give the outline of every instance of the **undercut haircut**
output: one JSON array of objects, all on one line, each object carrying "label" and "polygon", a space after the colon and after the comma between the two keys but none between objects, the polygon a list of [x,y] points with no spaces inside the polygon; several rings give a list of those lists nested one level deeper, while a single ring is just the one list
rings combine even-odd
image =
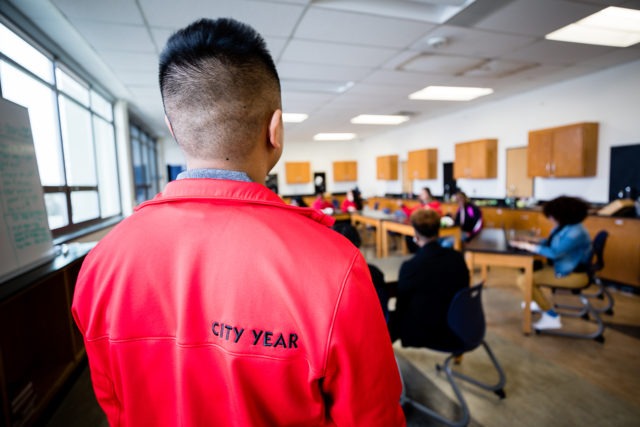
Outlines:
[{"label": "undercut haircut", "polygon": [[438,237],[440,226],[440,215],[434,209],[417,209],[410,215],[410,221],[414,229],[422,236],[429,238]]},{"label": "undercut haircut", "polygon": [[548,202],[543,205],[543,212],[545,216],[554,218],[560,226],[571,225],[580,223],[587,217],[589,206],[585,201],[579,198],[565,196],[561,196]]},{"label": "undercut haircut", "polygon": [[253,145],[259,135],[267,130],[271,117],[276,110],[281,108],[280,82],[275,65],[264,40],[252,27],[229,18],[221,18],[216,20],[201,19],[178,31],[170,37],[160,56],[159,71],[159,80],[164,109],[173,131],[176,140],[188,156],[200,159],[215,159],[244,157],[253,149]]}]

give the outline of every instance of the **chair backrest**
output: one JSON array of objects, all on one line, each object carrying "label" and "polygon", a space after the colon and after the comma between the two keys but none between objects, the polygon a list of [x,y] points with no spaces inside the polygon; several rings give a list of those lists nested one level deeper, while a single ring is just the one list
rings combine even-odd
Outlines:
[{"label": "chair backrest", "polygon": [[471,287],[460,290],[454,297],[449,307],[448,314],[448,323],[450,328],[460,339],[464,344],[464,351],[468,351],[477,347],[481,344],[485,336],[486,326],[482,303],[482,296],[483,282]]},{"label": "chair backrest", "polygon": [[604,260],[603,255],[606,242],[608,236],[608,232],[604,230],[600,230],[596,235],[593,240],[592,245],[592,255],[590,269],[590,273],[594,274],[604,268]]}]

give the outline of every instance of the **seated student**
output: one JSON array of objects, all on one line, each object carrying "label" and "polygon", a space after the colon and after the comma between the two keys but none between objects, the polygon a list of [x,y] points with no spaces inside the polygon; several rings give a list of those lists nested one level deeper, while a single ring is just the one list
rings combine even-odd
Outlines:
[{"label": "seated student", "polygon": [[313,209],[325,211],[323,210],[327,209],[332,209],[332,211],[334,207],[333,204],[326,200],[324,196],[324,193],[321,192],[317,193],[316,198],[313,202],[311,206]]},{"label": "seated student", "polygon": [[[379,268],[372,264],[368,264],[369,271],[380,302],[381,307],[386,320],[389,321],[389,314],[388,307],[390,294],[387,283],[385,281],[383,272]],[[343,235],[359,249],[361,245],[361,238],[357,229],[349,223],[336,223],[332,228]]]},{"label": "seated student", "polygon": [[396,311],[393,317],[391,328],[392,339],[400,338],[403,346],[419,347],[423,346],[438,347],[458,344],[449,329],[447,319],[449,306],[455,294],[460,290],[469,286],[470,277],[468,268],[461,253],[452,249],[441,247],[437,240],[440,226],[440,216],[436,211],[428,209],[418,209],[411,215],[410,220],[416,235],[415,240],[419,248],[415,255],[401,265],[398,281]]},{"label": "seated student", "polygon": [[470,201],[464,192],[458,191],[455,196],[458,204],[458,209],[455,218],[455,225],[461,226],[463,241],[468,242],[480,232],[483,226],[483,222],[481,210],[474,204]]},{"label": "seated student", "polygon": [[[418,209],[430,209],[435,210],[441,217],[443,213],[440,202],[434,199],[429,187],[423,187],[419,196],[420,205],[410,208],[401,203],[400,207],[407,219],[414,212]],[[418,248],[410,236],[406,236],[405,240],[407,248],[410,253],[415,253]]]},{"label": "seated student", "polygon": [[[534,272],[532,294],[533,300],[543,312],[541,319],[532,326],[537,330],[561,328],[561,319],[539,288],[538,284],[543,284],[569,288],[583,288],[588,282],[588,277],[586,269],[591,253],[591,239],[582,222],[586,217],[588,212],[588,205],[581,199],[565,196],[561,196],[546,203],[543,207],[543,213],[554,225],[549,237],[537,243],[521,241],[510,241],[512,246],[544,256],[553,263]],[[524,289],[524,278],[522,274],[518,279],[518,285]]]},{"label": "seated student", "polygon": [[360,199],[359,192],[355,190],[349,190],[346,195],[346,196],[341,205],[340,210],[343,212],[354,212],[362,210],[362,200]]},{"label": "seated student", "polygon": [[308,207],[307,205],[301,196],[294,196],[291,200],[290,204],[294,206],[303,207]]}]

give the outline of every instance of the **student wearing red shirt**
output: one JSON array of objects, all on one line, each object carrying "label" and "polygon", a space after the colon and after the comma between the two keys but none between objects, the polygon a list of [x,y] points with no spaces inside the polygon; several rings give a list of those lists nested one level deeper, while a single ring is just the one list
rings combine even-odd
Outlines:
[{"label": "student wearing red shirt", "polygon": [[265,177],[278,161],[284,147],[279,75],[262,37],[251,28],[232,19],[200,20],[175,33],[164,48],[160,62],[160,87],[168,124],[187,161],[188,170],[173,181],[154,199],[140,205],[90,252],[81,269],[71,310],[84,339],[95,394],[111,426],[360,426],[402,426],[406,424],[400,403],[401,382],[382,311],[366,263],[359,250],[345,238],[329,228],[334,220],[318,211],[287,205],[263,184]]}]

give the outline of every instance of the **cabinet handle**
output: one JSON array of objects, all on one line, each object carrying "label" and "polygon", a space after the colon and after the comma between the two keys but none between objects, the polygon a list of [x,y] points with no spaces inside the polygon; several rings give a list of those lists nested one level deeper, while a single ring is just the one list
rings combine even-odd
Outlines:
[{"label": "cabinet handle", "polygon": [[550,172],[550,163],[547,162],[545,168],[547,172]]},{"label": "cabinet handle", "polygon": [[551,168],[553,173],[555,173],[556,167],[555,163],[553,163],[552,165],[551,163]]}]

